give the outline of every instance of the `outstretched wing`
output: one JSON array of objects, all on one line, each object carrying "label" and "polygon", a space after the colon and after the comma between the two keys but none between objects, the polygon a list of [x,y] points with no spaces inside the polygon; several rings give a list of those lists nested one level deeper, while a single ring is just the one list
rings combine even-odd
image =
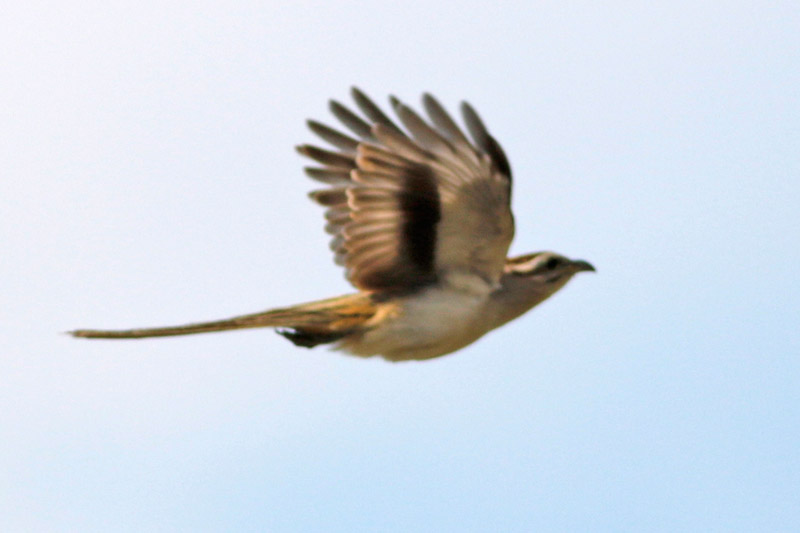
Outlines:
[{"label": "outstretched wing", "polygon": [[510,210],[511,174],[508,162],[501,148],[469,105],[462,103],[463,117],[473,142],[469,140],[444,109],[432,96],[425,94],[422,101],[430,123],[392,96],[390,101],[402,127],[396,124],[360,90],[353,88],[352,95],[363,118],[334,100],[330,104],[331,113],[353,134],[348,135],[315,121],[308,121],[309,128],[334,149],[324,149],[309,145],[299,146],[297,151],[323,165],[304,169],[308,175],[329,187],[310,193],[313,199],[326,207],[326,231],[333,236],[331,243],[336,263],[345,266],[348,280],[359,289],[378,291],[410,290],[452,273],[474,274],[493,284],[499,280],[514,231],[513,218]]}]

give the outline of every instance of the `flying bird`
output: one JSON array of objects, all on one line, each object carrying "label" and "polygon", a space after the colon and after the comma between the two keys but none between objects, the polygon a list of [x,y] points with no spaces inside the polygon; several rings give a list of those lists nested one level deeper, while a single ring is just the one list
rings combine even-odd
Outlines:
[{"label": "flying bird", "polygon": [[297,346],[310,347],[325,344],[357,356],[380,356],[390,361],[423,360],[442,356],[469,345],[488,332],[516,318],[559,291],[576,273],[595,270],[592,264],[547,251],[506,258],[515,231],[510,205],[512,178],[508,159],[475,111],[467,102],[460,105],[469,138],[433,96],[426,94],[421,98],[427,120],[393,96],[389,101],[398,121],[393,120],[358,88],[351,89],[358,113],[333,100],[329,108],[349,134],[310,119],[308,126],[329,148],[301,144],[296,150],[317,164],[304,169],[307,175],[326,186],[309,194],[312,199],[325,208],[326,230],[332,237],[331,246],[336,264],[343,266],[348,280],[359,292],[328,299],[221,320],[180,326],[123,330],[72,330],[75,337],[116,339],[168,336],[270,326]]}]

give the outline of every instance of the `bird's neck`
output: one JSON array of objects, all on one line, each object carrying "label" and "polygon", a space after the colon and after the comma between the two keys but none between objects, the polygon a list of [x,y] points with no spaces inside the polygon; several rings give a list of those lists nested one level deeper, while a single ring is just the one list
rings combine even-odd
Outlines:
[{"label": "bird's neck", "polygon": [[489,303],[489,315],[493,322],[493,328],[498,327],[518,317],[545,300],[557,291],[566,283],[567,279],[553,283],[539,282],[528,277],[505,273],[500,280],[500,288],[492,293]]}]

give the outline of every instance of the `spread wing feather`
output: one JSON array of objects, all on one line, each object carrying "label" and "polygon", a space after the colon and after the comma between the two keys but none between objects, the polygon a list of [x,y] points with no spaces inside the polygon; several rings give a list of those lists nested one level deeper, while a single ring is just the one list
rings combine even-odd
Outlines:
[{"label": "spread wing feather", "polygon": [[309,128],[336,151],[308,145],[297,147],[300,153],[323,166],[305,168],[307,175],[329,187],[311,193],[311,198],[326,208],[326,231],[332,235],[331,247],[336,263],[344,266],[349,280],[359,289],[373,291],[403,291],[412,290],[455,272],[473,274],[495,284],[502,273],[507,250],[513,236],[513,219],[509,208],[511,173],[505,154],[468,103],[461,106],[472,143],[441,105],[429,94],[423,95],[423,105],[430,123],[396,98],[389,98],[399,126],[360,90],[353,88],[352,95],[361,116],[336,101],[330,101],[330,111],[354,136],[342,132],[316,121],[308,121]]}]

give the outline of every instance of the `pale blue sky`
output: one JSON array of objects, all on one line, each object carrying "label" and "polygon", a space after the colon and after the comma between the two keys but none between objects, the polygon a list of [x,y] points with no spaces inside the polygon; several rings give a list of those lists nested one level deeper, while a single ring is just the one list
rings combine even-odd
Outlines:
[{"label": "pale blue sky", "polygon": [[[485,2],[281,2],[229,2],[17,2],[5,8],[0,35],[0,216],[0,293],[0,528],[4,531],[784,531],[800,529],[800,108],[800,8],[798,2],[509,2],[490,9]],[[599,274],[581,276],[542,307],[452,356],[420,364],[394,364],[296,348],[269,330],[126,342],[76,340],[58,333],[76,327],[132,327],[212,319],[349,292],[329,254],[320,211],[304,197],[314,185],[302,175],[293,145],[310,140],[305,118],[328,120],[327,99],[344,99],[354,83],[383,103],[390,92],[416,105],[423,90],[435,93],[450,110],[468,98],[508,153],[515,174],[516,254],[546,248],[593,261]]]}]

